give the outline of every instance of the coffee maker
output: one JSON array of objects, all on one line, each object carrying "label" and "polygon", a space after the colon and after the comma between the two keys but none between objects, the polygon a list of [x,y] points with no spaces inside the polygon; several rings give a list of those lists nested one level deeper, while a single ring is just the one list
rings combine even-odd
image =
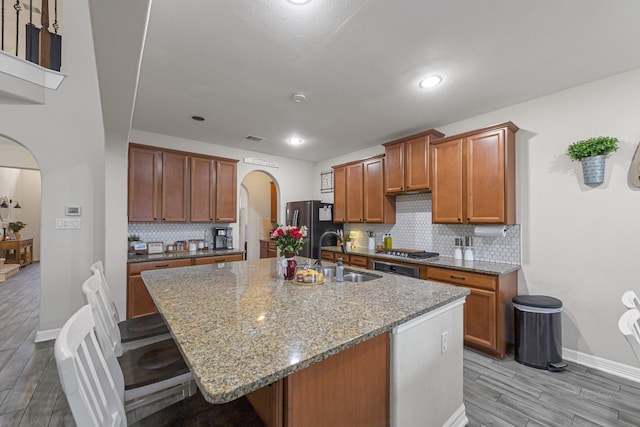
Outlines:
[{"label": "coffee maker", "polygon": [[233,227],[226,227],[224,228],[214,228],[213,231],[214,238],[213,241],[214,249],[233,249]]}]

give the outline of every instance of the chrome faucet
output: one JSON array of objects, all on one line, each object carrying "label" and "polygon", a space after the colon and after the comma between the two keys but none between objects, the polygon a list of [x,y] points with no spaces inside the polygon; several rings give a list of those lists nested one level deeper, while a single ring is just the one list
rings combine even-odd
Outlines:
[{"label": "chrome faucet", "polygon": [[321,251],[322,243],[324,238],[329,235],[333,235],[337,237],[341,244],[342,251],[343,255],[347,253],[346,248],[342,239],[338,233],[333,231],[325,231],[320,237],[318,243],[318,255],[319,257],[316,263],[317,268],[322,268],[321,255]]}]

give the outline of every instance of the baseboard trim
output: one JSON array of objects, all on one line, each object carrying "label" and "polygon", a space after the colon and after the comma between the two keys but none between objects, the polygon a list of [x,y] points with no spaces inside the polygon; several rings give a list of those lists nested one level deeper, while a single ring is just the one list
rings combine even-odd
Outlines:
[{"label": "baseboard trim", "polygon": [[565,361],[577,363],[582,365],[608,373],[617,376],[636,382],[640,382],[640,368],[627,365],[617,362],[573,350],[565,348],[562,348],[563,358]]},{"label": "baseboard trim", "polygon": [[466,416],[465,407],[463,403],[451,416],[443,425],[443,427],[462,427],[468,425],[468,419]]},{"label": "baseboard trim", "polygon": [[37,331],[36,335],[35,340],[36,343],[48,341],[56,339],[61,328],[56,329],[40,331]]}]

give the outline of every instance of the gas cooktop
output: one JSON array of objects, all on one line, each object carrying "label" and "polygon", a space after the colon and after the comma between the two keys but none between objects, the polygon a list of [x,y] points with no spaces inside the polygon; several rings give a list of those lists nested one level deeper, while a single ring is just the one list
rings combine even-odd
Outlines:
[{"label": "gas cooktop", "polygon": [[439,256],[439,253],[422,251],[417,250],[403,249],[392,249],[390,250],[376,250],[376,253],[382,254],[402,257],[416,259],[422,259],[435,258]]}]

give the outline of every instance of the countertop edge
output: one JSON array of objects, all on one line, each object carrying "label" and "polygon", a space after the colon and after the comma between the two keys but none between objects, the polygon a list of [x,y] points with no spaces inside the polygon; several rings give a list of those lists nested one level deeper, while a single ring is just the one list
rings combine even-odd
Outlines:
[{"label": "countertop edge", "polygon": [[[521,269],[521,265],[480,260],[474,261],[455,260],[454,258],[443,256],[433,259],[420,260],[390,255],[382,254],[366,249],[347,250],[347,255],[358,255],[403,262],[419,265],[447,268],[463,271],[473,272],[499,276],[506,275]],[[337,253],[342,253],[341,248],[336,246],[327,246],[320,249]]]}]

